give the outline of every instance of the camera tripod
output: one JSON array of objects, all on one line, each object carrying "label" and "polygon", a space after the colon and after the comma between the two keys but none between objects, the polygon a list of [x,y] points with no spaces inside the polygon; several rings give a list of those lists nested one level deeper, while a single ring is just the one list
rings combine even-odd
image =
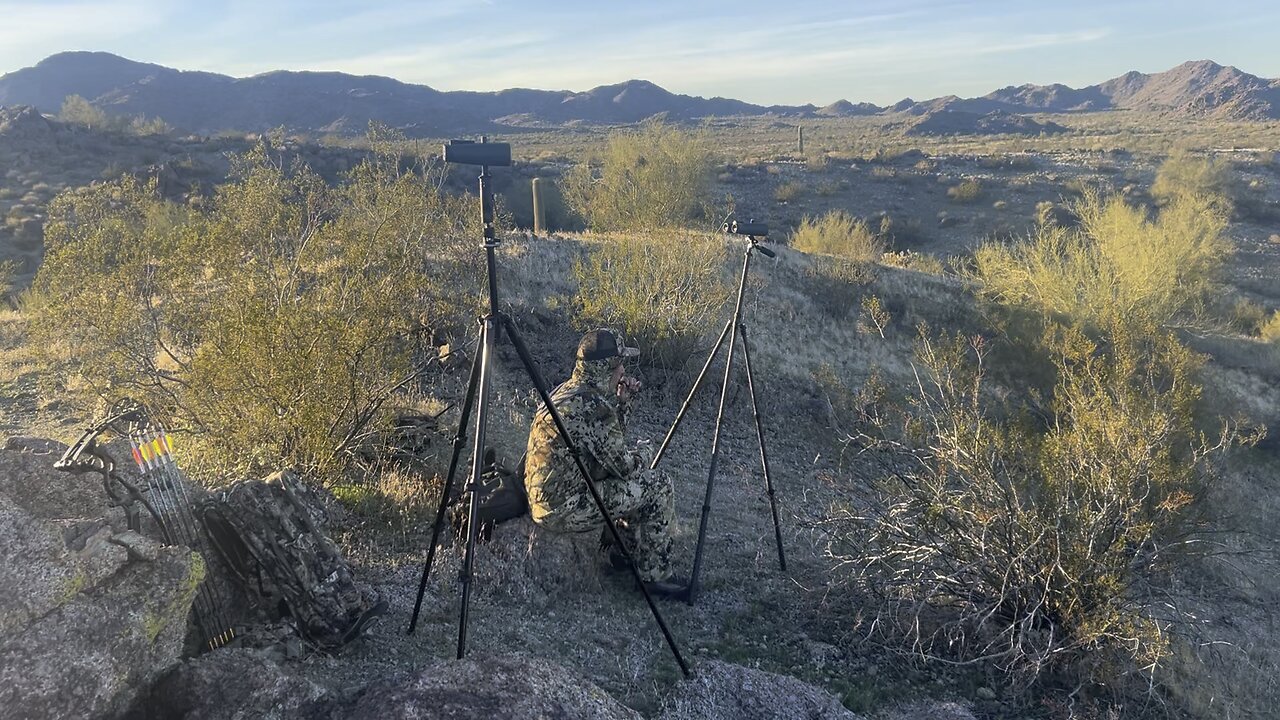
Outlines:
[{"label": "camera tripod", "polygon": [[776,257],[774,252],[759,244],[758,238],[767,235],[767,225],[753,221],[745,223],[735,222],[724,225],[725,233],[747,236],[747,241],[733,315],[725,325],[651,464],[651,468],[656,467],[663,457],[726,338],[730,338],[729,346],[714,429],[704,502],[702,506],[693,568],[690,580],[688,602],[692,604],[696,596],[714,485],[720,451],[721,433],[728,391],[737,344],[740,337],[752,410],[768,498],[770,502],[780,569],[785,572],[786,566],[776,496],[770,473],[769,464],[753,375],[746,325],[742,322],[743,302],[751,258],[756,251],[768,257]]},{"label": "camera tripod", "polygon": [[[552,402],[548,389],[513,321],[499,310],[495,250],[501,242],[495,237],[493,200],[489,184],[489,166],[510,166],[510,145],[505,143],[489,143],[482,137],[479,143],[454,140],[444,146],[444,162],[481,166],[479,184],[487,275],[488,313],[479,318],[480,332],[478,351],[473,360],[448,472],[442,492],[413,612],[407,632],[412,634],[415,630],[463,448],[466,443],[466,430],[472,411],[476,410],[474,443],[468,490],[480,488],[489,408],[494,348],[502,330],[511,341],[527,374],[574,461],[601,515],[604,526],[611,532],[615,547],[620,549],[649,608],[683,674],[687,677],[690,672],[672,634],[640,576],[630,550],[616,529],[602,497],[560,415]],[[473,491],[470,496],[464,556],[460,578],[462,589],[457,646],[457,659],[465,657],[470,595],[473,581],[474,553],[478,526],[477,515],[480,493]]]}]

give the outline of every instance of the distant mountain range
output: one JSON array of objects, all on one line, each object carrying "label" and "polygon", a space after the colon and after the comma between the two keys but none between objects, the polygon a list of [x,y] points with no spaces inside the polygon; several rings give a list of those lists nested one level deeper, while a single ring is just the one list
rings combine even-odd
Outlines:
[{"label": "distant mountain range", "polygon": [[835,117],[878,114],[931,117],[955,113],[955,118],[988,118],[986,125],[1012,132],[1042,131],[1047,126],[1010,121],[1007,115],[1114,110],[1152,111],[1190,117],[1247,120],[1280,119],[1280,80],[1268,80],[1208,61],[1189,62],[1158,74],[1129,73],[1103,83],[1076,90],[1063,85],[1006,87],[979,98],[944,97],[920,102],[907,99],[889,107],[840,101],[827,106],[764,106],[718,97],[708,99],[672,93],[648,81],[634,80],[581,92],[514,89],[495,92],[441,91],[380,76],[356,76],[333,72],[270,72],[245,78],[173,69],[98,52],[70,52],[53,55],[34,66],[0,76],[0,105],[31,105],[46,113],[57,112],[68,95],[80,95],[112,115],[158,117],[189,132],[212,133],[224,130],[259,131],[282,126],[293,131],[363,134],[370,120],[378,120],[416,137],[573,123],[631,123],[659,115],[677,121],[716,116],[771,115],[786,117]]}]

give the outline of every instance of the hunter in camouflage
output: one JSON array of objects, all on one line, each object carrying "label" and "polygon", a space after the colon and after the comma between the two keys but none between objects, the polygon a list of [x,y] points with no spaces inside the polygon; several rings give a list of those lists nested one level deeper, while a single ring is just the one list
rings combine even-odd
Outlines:
[{"label": "hunter in camouflage", "polygon": [[[639,352],[625,346],[617,333],[605,329],[588,332],[580,343],[572,376],[551,393],[552,400],[584,462],[637,565],[640,576],[652,590],[664,595],[677,595],[684,587],[670,580],[674,516],[674,493],[671,481],[664,473],[649,469],[649,454],[643,445],[629,446],[624,438],[625,420],[632,393],[640,387],[637,381],[624,375],[623,359]],[[603,520],[567,448],[546,409],[540,409],[533,422],[527,445],[525,481],[533,520],[552,531],[577,533],[604,530]]]}]

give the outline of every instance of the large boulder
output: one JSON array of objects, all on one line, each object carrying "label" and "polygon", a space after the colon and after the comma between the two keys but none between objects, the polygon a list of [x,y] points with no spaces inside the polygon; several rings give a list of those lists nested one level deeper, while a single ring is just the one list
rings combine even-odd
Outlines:
[{"label": "large boulder", "polygon": [[681,682],[664,701],[660,720],[861,720],[859,716],[844,708],[839,699],[824,690],[792,677],[715,660],[705,660],[698,663],[691,677]]},{"label": "large boulder", "polygon": [[551,661],[519,656],[497,656],[440,663],[410,677],[376,682],[365,689],[356,699],[333,709],[332,718],[380,720],[409,720],[413,719],[454,720],[485,718],[492,720],[526,720],[532,718],[555,718],[559,720],[640,720],[641,716],[618,702],[600,688]]},{"label": "large boulder", "polygon": [[118,509],[108,507],[105,493],[92,475],[73,476],[52,469],[64,446],[48,441],[15,438],[0,453],[0,718],[113,717],[123,710],[137,693],[177,662],[187,631],[187,620],[195,593],[205,571],[200,557],[184,549],[164,547],[128,530]]},{"label": "large boulder", "polygon": [[140,698],[126,718],[130,720],[167,720],[174,717],[189,720],[279,720],[321,716],[323,704],[331,700],[329,691],[284,669],[268,651],[231,647],[188,660],[158,681],[146,696]]},{"label": "large boulder", "polygon": [[17,140],[29,141],[48,137],[54,135],[54,128],[52,123],[33,107],[24,105],[0,107],[0,136]]}]

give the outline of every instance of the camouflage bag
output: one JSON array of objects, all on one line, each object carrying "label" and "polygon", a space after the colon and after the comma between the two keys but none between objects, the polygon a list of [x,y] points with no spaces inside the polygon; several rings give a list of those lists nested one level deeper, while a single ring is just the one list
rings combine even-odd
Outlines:
[{"label": "camouflage bag", "polygon": [[[477,540],[486,543],[491,537],[494,526],[509,520],[523,516],[530,511],[524,484],[524,457],[522,456],[514,472],[497,463],[495,451],[491,448],[486,450],[478,494],[477,521]],[[471,493],[464,491],[449,507],[448,515],[456,537],[463,540],[466,536],[469,521]]]},{"label": "camouflage bag", "polygon": [[211,497],[203,506],[203,519],[215,548],[247,593],[291,618],[302,640],[321,650],[336,650],[360,635],[386,608],[369,587],[357,583],[335,543],[322,532],[323,506],[292,472],[285,471],[263,480],[239,482]]}]

